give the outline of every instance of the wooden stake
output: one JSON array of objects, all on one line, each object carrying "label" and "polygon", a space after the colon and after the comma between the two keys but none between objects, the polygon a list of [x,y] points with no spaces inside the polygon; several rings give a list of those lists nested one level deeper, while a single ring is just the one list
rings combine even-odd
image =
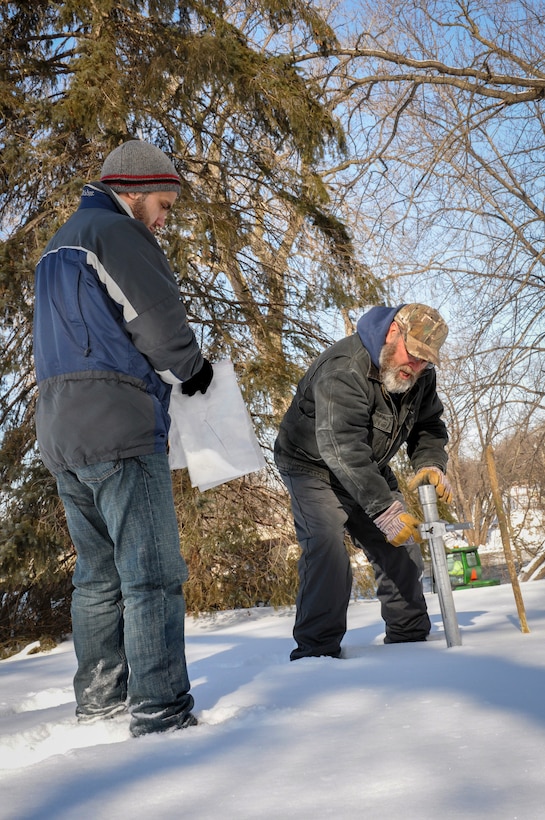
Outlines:
[{"label": "wooden stake", "polygon": [[524,604],[522,597],[520,586],[515,567],[505,512],[503,507],[497,475],[494,452],[491,444],[486,446],[486,460],[489,479],[503,546],[507,566],[517,607],[522,632],[526,634],[530,632],[527,622]]}]

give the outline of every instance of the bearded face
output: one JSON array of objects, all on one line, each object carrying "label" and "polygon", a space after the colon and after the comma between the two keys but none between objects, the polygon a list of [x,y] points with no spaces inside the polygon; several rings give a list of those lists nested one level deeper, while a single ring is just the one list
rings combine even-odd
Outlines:
[{"label": "bearded face", "polygon": [[149,227],[147,223],[149,222],[147,210],[146,205],[146,197],[144,194],[140,194],[138,197],[131,202],[131,209],[135,218],[142,222],[148,227]]},{"label": "bearded face", "polygon": [[411,389],[425,368],[420,366],[416,370],[411,362],[399,363],[400,356],[399,352],[400,346],[399,337],[394,341],[385,343],[381,351],[379,360],[380,368],[380,376],[386,390],[391,393],[404,393]]},{"label": "bearded face", "polygon": [[166,219],[173,204],[176,199],[176,193],[172,191],[166,192],[156,192],[140,193],[136,195],[129,196],[129,203],[134,217],[145,224],[148,229],[153,233],[164,227]]}]

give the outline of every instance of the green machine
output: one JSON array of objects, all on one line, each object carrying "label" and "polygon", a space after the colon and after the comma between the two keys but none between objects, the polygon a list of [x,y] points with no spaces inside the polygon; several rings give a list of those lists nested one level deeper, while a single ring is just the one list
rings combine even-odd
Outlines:
[{"label": "green machine", "polygon": [[452,549],[447,549],[446,553],[448,573],[452,590],[478,587],[492,586],[500,584],[500,579],[492,579],[484,580],[482,577],[482,568],[477,546],[469,546],[467,547],[459,547]]}]

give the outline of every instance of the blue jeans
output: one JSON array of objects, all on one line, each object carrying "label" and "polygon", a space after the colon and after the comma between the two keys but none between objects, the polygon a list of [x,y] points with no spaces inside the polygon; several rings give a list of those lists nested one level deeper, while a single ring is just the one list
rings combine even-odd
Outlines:
[{"label": "blue jeans", "polygon": [[56,475],[59,494],[64,504],[69,531],[77,552],[72,603],[73,638],[78,664],[74,682],[78,716],[82,719],[105,716],[119,710],[128,696],[132,734],[176,728],[184,723],[193,705],[185,659],[184,628],[185,604],[181,585],[189,575],[180,551],[178,526],[174,506],[167,454],[155,454],[86,466]]}]

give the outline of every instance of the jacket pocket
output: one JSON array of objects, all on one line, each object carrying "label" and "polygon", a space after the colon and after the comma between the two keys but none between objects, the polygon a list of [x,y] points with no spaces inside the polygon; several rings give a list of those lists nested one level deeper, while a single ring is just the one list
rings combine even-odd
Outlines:
[{"label": "jacket pocket", "polygon": [[392,415],[375,411],[372,416],[373,428],[390,437],[391,437],[394,426],[394,419]]}]

